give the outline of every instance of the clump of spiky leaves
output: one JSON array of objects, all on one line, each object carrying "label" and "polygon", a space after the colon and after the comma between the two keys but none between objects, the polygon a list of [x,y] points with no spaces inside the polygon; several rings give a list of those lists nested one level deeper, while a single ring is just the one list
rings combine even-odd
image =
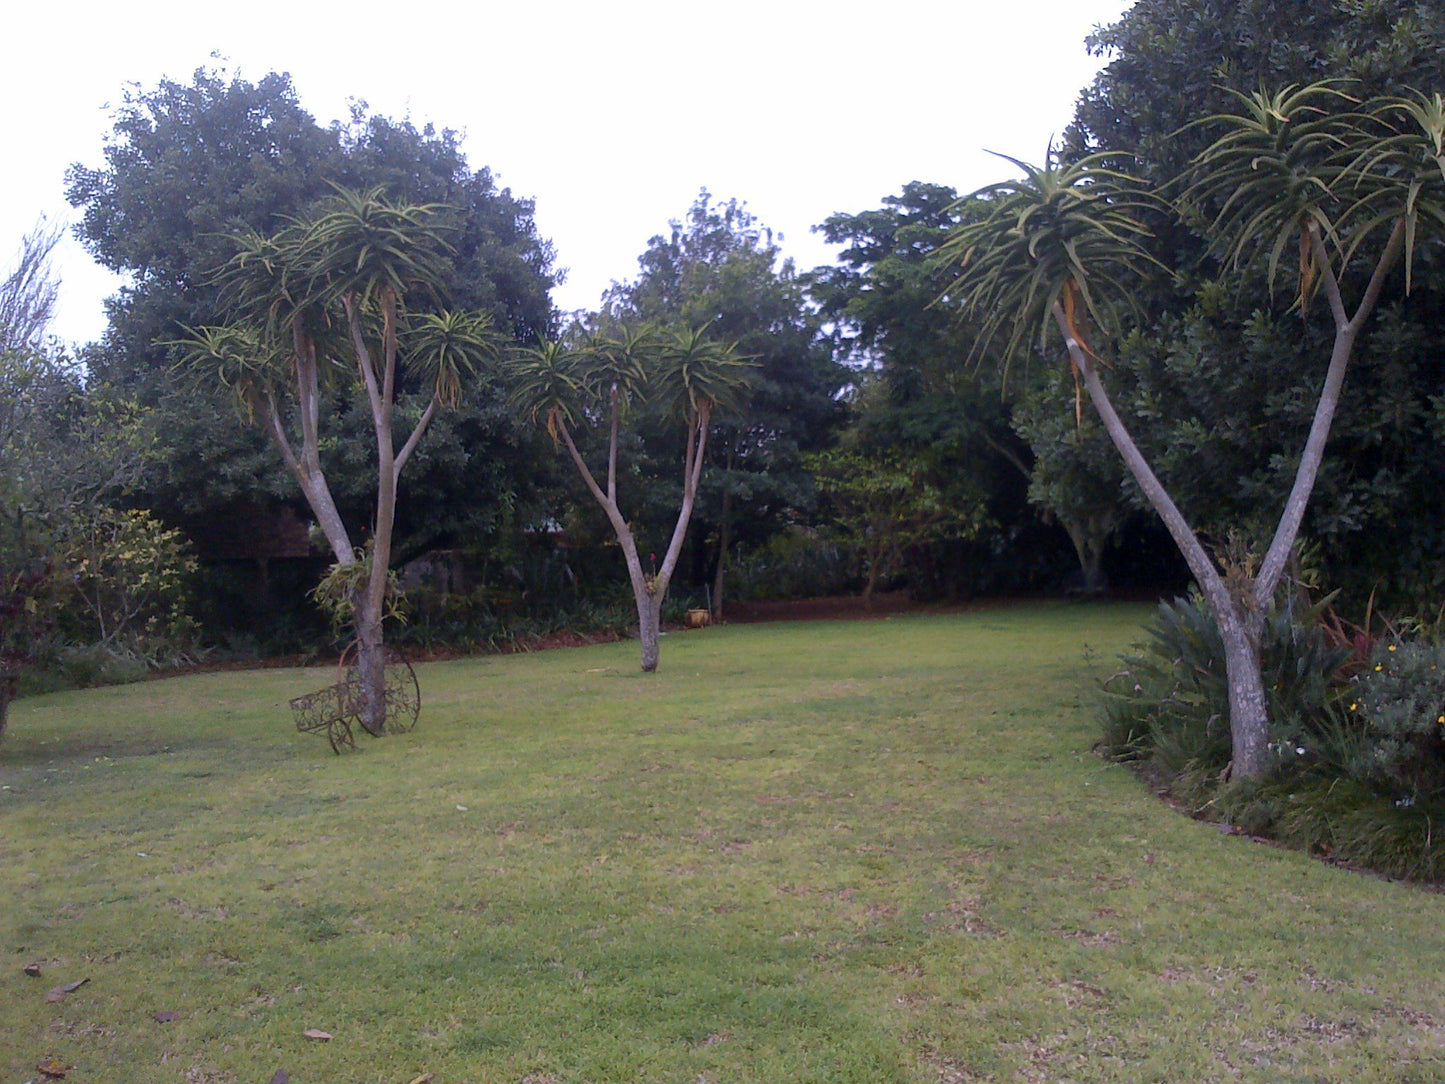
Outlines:
[{"label": "clump of spiky leaves", "polygon": [[1196,598],[1161,604],[1144,642],[1123,660],[1123,668],[1105,683],[1102,751],[1111,758],[1148,765],[1163,779],[1170,793],[1195,813],[1323,855],[1401,877],[1434,880],[1445,876],[1445,850],[1436,845],[1433,826],[1445,816],[1445,675],[1445,650],[1433,643],[1382,643],[1365,672],[1349,678],[1351,648],[1332,641],[1320,619],[1329,600],[1311,603],[1294,596],[1271,611],[1261,651],[1272,722],[1270,771],[1261,779],[1229,779],[1228,699],[1222,642],[1211,618]]},{"label": "clump of spiky leaves", "polygon": [[1022,170],[1024,177],[982,188],[960,202],[983,201],[987,213],[958,227],[938,251],[937,264],[958,270],[944,298],[963,306],[978,328],[971,361],[998,344],[1005,366],[1044,341],[1056,325],[1054,307],[1063,306],[1075,338],[1093,353],[1093,337],[1084,326],[1085,318],[1101,331],[1111,334],[1139,314],[1139,282],[1164,268],[1145,247],[1151,235],[1146,218],[1168,206],[1140,180],[1106,165],[1113,156],[1096,155],[1063,164],[1050,146],[1042,166],[999,155]]},{"label": "clump of spiky leaves", "polygon": [[1221,126],[1224,132],[1192,162],[1180,202],[1186,214],[1202,222],[1219,256],[1237,267],[1262,248],[1267,252],[1268,283],[1274,287],[1282,257],[1291,242],[1299,243],[1299,294],[1302,304],[1312,293],[1321,268],[1309,235],[1316,232],[1337,250],[1341,242],[1335,224],[1343,205],[1335,190],[1354,156],[1350,150],[1363,116],[1337,108],[1356,101],[1327,83],[1249,94],[1231,91],[1239,110],[1203,118],[1193,126]]}]

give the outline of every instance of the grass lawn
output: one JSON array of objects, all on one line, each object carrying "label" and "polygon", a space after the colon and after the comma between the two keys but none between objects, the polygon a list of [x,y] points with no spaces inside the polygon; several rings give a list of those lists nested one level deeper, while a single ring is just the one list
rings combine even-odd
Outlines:
[{"label": "grass lawn", "polygon": [[[635,643],[421,666],[425,705],[418,729],[334,758],[323,738],[295,732],[285,701],[331,680],[326,670],[221,673],[17,702],[0,762],[0,1084],[37,1080],[43,1059],[71,1065],[67,1082],[266,1082],[283,1067],[294,1084],[528,1082],[767,1082],[1178,1081],[1421,1082],[1445,1080],[1445,896],[1356,875],[1180,817],[1159,804],[1130,772],[1094,757],[1091,688],[1149,613],[1144,607],[1033,606],[956,615],[722,628],[666,636],[658,675],[639,674]],[[82,978],[90,981],[59,1002],[45,1001],[47,989]]]}]

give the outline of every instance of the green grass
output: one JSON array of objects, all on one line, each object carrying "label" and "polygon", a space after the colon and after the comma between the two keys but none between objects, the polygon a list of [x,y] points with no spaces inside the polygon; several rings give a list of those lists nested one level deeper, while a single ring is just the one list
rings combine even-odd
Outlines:
[{"label": "green grass", "polygon": [[[942,617],[722,628],[666,637],[660,674],[637,673],[635,643],[422,666],[425,705],[419,729],[336,759],[321,738],[294,732],[285,701],[329,680],[324,670],[215,674],[17,702],[0,762],[0,1084],[22,1084],[45,1057],[72,1064],[68,1082],[265,1082],[282,1066],[297,1084],[461,1082],[671,1082],[1270,1081],[1437,1081],[1445,1078],[1445,899],[1242,840],[1168,811],[1126,770],[1095,758],[1092,685],[1147,618],[1146,608],[1037,606]],[[54,984],[91,979],[59,1004],[42,999]],[[333,1033],[329,1044],[304,1039],[307,1027]]]}]

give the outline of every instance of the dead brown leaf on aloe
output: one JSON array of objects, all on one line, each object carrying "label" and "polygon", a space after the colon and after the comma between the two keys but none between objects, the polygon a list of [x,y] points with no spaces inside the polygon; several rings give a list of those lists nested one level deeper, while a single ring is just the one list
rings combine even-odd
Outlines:
[{"label": "dead brown leaf on aloe", "polygon": [[43,996],[47,1002],[57,1002],[62,1000],[69,994],[73,992],[88,982],[88,977],[72,982],[54,987]]}]

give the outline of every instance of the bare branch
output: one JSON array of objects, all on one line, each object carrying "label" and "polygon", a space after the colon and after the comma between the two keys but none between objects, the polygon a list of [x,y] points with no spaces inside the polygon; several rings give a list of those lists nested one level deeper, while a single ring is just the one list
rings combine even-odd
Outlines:
[{"label": "bare branch", "polygon": [[40,346],[53,318],[60,283],[51,264],[52,255],[63,234],[62,225],[48,226],[43,218],[22,238],[14,267],[0,285],[0,352]]}]

